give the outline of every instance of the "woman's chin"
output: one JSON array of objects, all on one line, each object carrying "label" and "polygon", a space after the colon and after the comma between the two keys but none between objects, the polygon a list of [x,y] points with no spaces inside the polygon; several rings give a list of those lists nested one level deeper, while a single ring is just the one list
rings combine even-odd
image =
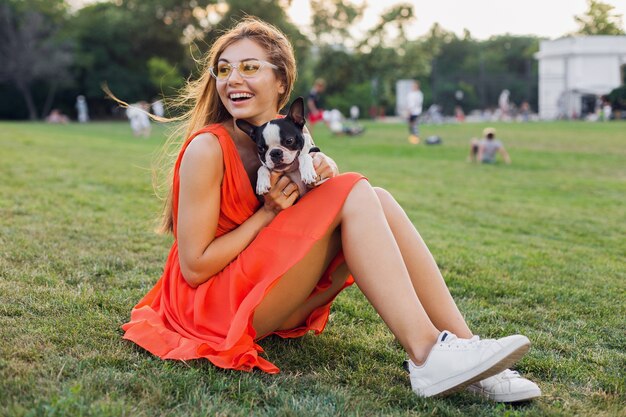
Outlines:
[{"label": "woman's chin", "polygon": [[258,116],[258,112],[257,112],[252,109],[247,109],[235,107],[230,107],[228,108],[227,108],[232,117],[236,119],[242,119],[250,121],[257,116]]},{"label": "woman's chin", "polygon": [[246,120],[254,124],[259,125],[275,118],[278,111],[275,111],[267,109],[260,109],[258,105],[254,103],[254,98],[240,102],[229,100],[225,106],[230,115],[234,118]]}]

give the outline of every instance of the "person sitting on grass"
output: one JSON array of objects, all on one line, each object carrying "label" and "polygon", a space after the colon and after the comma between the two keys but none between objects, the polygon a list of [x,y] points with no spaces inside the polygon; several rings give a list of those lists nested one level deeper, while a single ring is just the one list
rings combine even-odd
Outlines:
[{"label": "person sitting on grass", "polygon": [[69,123],[69,117],[65,115],[58,109],[53,109],[50,113],[45,119],[47,123],[60,124],[65,124]]},{"label": "person sitting on grass", "polygon": [[254,191],[258,167],[257,146],[236,124],[238,118],[258,126],[277,117],[278,111],[288,102],[297,72],[291,43],[277,28],[249,16],[216,40],[205,59],[205,67],[199,79],[188,84],[186,99],[193,105],[184,118],[185,139],[174,166],[170,195],[164,210],[164,230],[172,233],[175,239],[160,279],[132,310],[130,321],[123,326],[124,337],[163,359],[187,360],[205,358],[220,368],[277,373],[280,369],[262,355],[261,340],[271,334],[289,339],[324,330],[334,298],[345,288],[355,282],[408,354],[411,389],[419,396],[446,394],[470,385],[475,392],[497,401],[525,400],[540,395],[538,386],[507,369],[529,349],[528,338],[518,335],[495,339],[482,339],[472,333],[455,303],[432,256],[410,219],[389,192],[371,185],[360,173],[340,173],[334,161],[319,151],[311,154],[321,183],[299,199],[298,186],[287,176],[273,173],[270,192],[258,198]]},{"label": "person sitting on grass", "polygon": [[479,140],[473,137],[470,141],[470,153],[468,159],[469,162],[491,163],[495,163],[497,154],[500,154],[506,164],[511,164],[511,158],[500,140],[495,139],[496,132],[495,128],[488,127],[483,130],[483,139]]},{"label": "person sitting on grass", "polygon": [[336,136],[343,135],[354,136],[362,134],[366,129],[357,123],[359,122],[351,121],[350,123],[346,123],[346,120],[342,113],[337,109],[333,109],[328,111],[324,111],[324,119],[328,126],[330,131]]}]

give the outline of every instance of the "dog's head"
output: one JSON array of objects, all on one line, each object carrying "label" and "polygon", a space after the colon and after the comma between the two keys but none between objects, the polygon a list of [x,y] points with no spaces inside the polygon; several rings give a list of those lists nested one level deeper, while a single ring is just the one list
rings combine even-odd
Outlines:
[{"label": "dog's head", "polygon": [[260,126],[256,126],[244,120],[237,120],[236,124],[243,131],[257,144],[258,152],[261,162],[271,170],[282,172],[292,171],[298,168],[297,160],[305,144],[305,139],[303,133],[303,129],[305,124],[304,111],[304,101],[302,97],[298,97],[291,105],[285,118],[277,119],[272,120]]}]

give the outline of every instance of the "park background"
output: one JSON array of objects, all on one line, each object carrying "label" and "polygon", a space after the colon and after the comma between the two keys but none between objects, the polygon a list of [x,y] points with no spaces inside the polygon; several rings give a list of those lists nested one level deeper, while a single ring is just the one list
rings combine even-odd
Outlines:
[{"label": "park background", "polygon": [[[90,2],[58,0],[3,0],[0,4],[0,62],[0,119],[43,119],[55,108],[76,120],[76,96],[86,96],[91,119],[125,118],[114,102],[105,98],[102,87],[105,82],[117,96],[130,103],[165,98],[165,105],[189,77],[197,77],[197,62],[218,35],[247,13],[276,24],[293,41],[299,68],[294,95],[306,95],[315,78],[326,78],[325,108],[338,108],[344,115],[352,105],[357,105],[363,117],[396,114],[396,82],[402,79],[416,79],[421,82],[426,108],[435,103],[449,116],[457,104],[467,113],[497,108],[499,95],[506,89],[510,91],[510,103],[518,107],[525,100],[535,112],[538,107],[538,64],[535,58],[542,37],[536,35],[500,34],[478,39],[467,29],[452,31],[435,22],[420,35],[412,30],[428,11],[417,9],[417,3],[389,3],[376,18],[367,14],[367,4],[345,1],[315,0],[305,11],[303,1],[275,0],[233,0],[229,1],[199,0],[125,0]],[[594,0],[577,16],[553,16],[555,28],[568,21],[579,28],[559,35],[623,35],[621,17],[611,5]],[[615,111],[626,106],[626,91],[622,87],[610,96]],[[493,20],[499,20],[493,6],[482,10],[483,15],[493,14]],[[308,17],[308,24],[294,23],[290,16]],[[502,26],[483,18],[485,25]],[[365,15],[370,24],[365,26]]]},{"label": "park background", "polygon": [[[163,362],[120,338],[131,308],[159,278],[172,237],[153,233],[161,203],[154,195],[151,170],[170,128],[156,123],[149,140],[134,138],[124,116],[101,91],[105,81],[118,96],[130,102],[173,96],[188,75],[197,76],[195,61],[219,33],[237,19],[242,10],[276,24],[293,39],[301,70],[295,94],[306,94],[314,78],[323,77],[330,82],[325,96],[329,108],[359,104],[366,118],[370,105],[383,106],[388,117],[395,109],[395,81],[412,77],[421,81],[427,105],[437,99],[449,116],[457,89],[463,89],[465,111],[495,107],[502,88],[509,88],[513,103],[527,99],[536,111],[537,69],[534,57],[540,36],[503,34],[479,39],[434,25],[424,35],[412,36],[410,28],[428,9],[417,11],[409,3],[387,8],[377,25],[356,33],[352,26],[362,10],[357,4],[335,0],[313,1],[311,26],[306,33],[287,16],[288,1],[112,1],[77,5],[58,0],[0,1],[2,40],[20,39],[29,41],[0,60],[0,120],[0,142],[0,416],[147,416],[266,415],[601,416],[625,416],[626,318],[626,204],[626,123],[622,121],[495,122],[424,124],[422,136],[437,135],[443,139],[442,146],[409,145],[406,124],[389,117],[361,121],[367,131],[358,137],[336,137],[323,124],[315,127],[316,142],[346,171],[358,171],[395,195],[429,244],[457,302],[478,334],[494,337],[516,332],[528,335],[534,348],[515,368],[539,384],[544,395],[533,403],[516,406],[490,403],[463,392],[444,399],[416,399],[402,368],[403,352],[362,295],[352,287],[338,298],[325,333],[289,341],[270,338],[263,343],[267,356],[283,370],[278,376],[220,370],[205,361]],[[514,162],[484,166],[466,163],[468,140],[489,125],[495,126]],[[575,23],[585,36],[623,34],[623,25],[609,5],[594,1]],[[75,100],[80,93],[88,97],[91,123],[47,124],[39,121],[54,107],[76,119]],[[0,42],[2,55],[8,42]]]}]

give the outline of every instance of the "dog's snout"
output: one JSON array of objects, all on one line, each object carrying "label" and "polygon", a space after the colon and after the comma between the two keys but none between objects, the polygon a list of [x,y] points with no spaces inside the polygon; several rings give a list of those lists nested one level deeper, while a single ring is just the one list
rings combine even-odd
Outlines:
[{"label": "dog's snout", "polygon": [[272,149],[269,154],[272,159],[272,160],[279,161],[282,159],[283,154],[282,150],[278,149]]}]

